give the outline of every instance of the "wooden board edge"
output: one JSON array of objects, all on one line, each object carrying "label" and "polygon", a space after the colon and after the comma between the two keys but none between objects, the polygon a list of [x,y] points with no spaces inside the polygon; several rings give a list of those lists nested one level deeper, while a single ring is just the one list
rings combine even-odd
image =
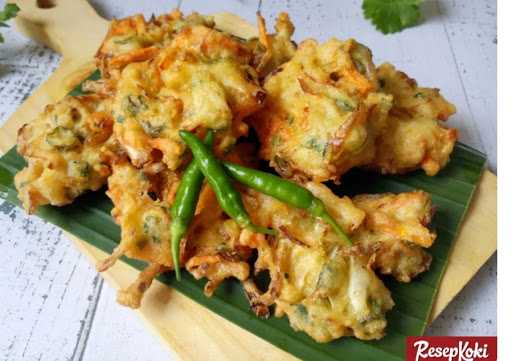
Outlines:
[{"label": "wooden board edge", "polygon": [[486,169],[483,174],[466,215],[463,221],[459,235],[456,237],[440,287],[437,294],[431,314],[431,321],[437,317],[444,310],[448,304],[464,287],[487,261],[497,251],[497,176]]}]

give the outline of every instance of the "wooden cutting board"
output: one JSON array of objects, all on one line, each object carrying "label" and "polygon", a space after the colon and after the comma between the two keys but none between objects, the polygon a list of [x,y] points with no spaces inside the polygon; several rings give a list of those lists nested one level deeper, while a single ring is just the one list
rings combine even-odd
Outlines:
[{"label": "wooden cutting board", "polygon": [[[15,145],[17,129],[25,122],[36,117],[43,109],[45,105],[61,99],[94,69],[93,56],[108,29],[108,21],[100,17],[85,0],[60,1],[56,3],[40,0],[20,0],[15,2],[22,8],[16,20],[18,31],[50,47],[63,55],[60,65],[44,84],[39,87],[17,110],[0,129],[0,151],[3,153]],[[161,283],[156,282],[146,294],[142,307],[137,311],[151,329],[184,360],[294,360],[294,357],[224,319]],[[433,308],[431,319],[436,318],[496,250],[497,230],[497,184],[495,174],[485,171],[449,258],[447,269]],[[250,37],[256,35],[256,29],[250,24],[233,14],[221,13],[214,15],[217,26],[241,37]],[[119,262],[102,276],[115,289],[127,286],[139,273],[126,264]],[[107,254],[68,234],[80,250],[94,263],[104,258]],[[50,8],[39,8],[37,4],[55,5]]]}]

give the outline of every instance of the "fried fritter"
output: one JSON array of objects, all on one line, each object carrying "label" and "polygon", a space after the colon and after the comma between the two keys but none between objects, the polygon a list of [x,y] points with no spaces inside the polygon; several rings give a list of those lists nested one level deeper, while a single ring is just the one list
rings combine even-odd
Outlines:
[{"label": "fried fritter", "polygon": [[[326,342],[343,336],[352,335],[362,339],[377,339],[383,337],[386,324],[385,313],[394,306],[390,293],[368,265],[368,255],[356,246],[349,248],[342,244],[330,227],[302,210],[294,209],[272,198],[249,190],[244,198],[253,219],[259,224],[279,230],[279,234],[275,239],[267,241],[259,236],[241,241],[258,250],[258,258],[255,265],[255,273],[268,269],[271,277],[269,288],[264,294],[259,294],[253,282],[246,282],[245,287],[253,309],[264,315],[268,306],[275,303],[277,316],[287,315],[293,328],[304,331],[318,342]],[[307,188],[324,201],[328,209],[348,234],[352,234],[362,223],[366,213],[354,206],[348,197],[338,198],[323,185],[308,183]]]},{"label": "fried fritter", "polygon": [[201,194],[197,214],[187,234],[185,255],[186,263],[186,269],[197,279],[205,277],[209,280],[204,289],[205,294],[210,297],[223,280],[233,276],[242,282],[249,277],[250,268],[248,261],[252,249],[239,243],[239,239],[242,231],[235,221],[224,214],[217,201],[214,193],[209,186],[205,186]]},{"label": "fried fritter", "polygon": [[112,215],[117,224],[121,227],[121,242],[111,257],[104,261],[98,268],[103,271],[108,268],[122,255],[152,263],[173,267],[169,242],[170,238],[169,232],[170,222],[168,209],[170,204],[166,198],[166,191],[161,190],[162,182],[167,183],[163,186],[167,189],[173,189],[173,182],[179,181],[170,174],[164,180],[160,174],[155,178],[147,175],[142,169],[138,169],[125,160],[112,165],[112,174],[108,180],[108,189],[107,194],[113,203]]},{"label": "fried fritter", "polygon": [[233,144],[239,136],[247,134],[248,127],[242,120],[261,107],[265,94],[257,83],[256,76],[250,74],[255,71],[250,67],[251,53],[240,41],[229,35],[203,25],[187,26],[174,37],[170,45],[160,51],[157,57],[151,61],[128,64],[121,73],[114,99],[113,111],[116,122],[114,128],[115,136],[127,151],[133,164],[139,167],[160,157],[170,170],[176,170],[181,163],[185,147],[178,134],[179,129],[193,130],[200,133],[210,129],[217,130],[216,141],[216,151],[221,154]]},{"label": "fried fritter", "polygon": [[377,150],[375,159],[371,162],[370,166],[384,173],[404,173],[421,167],[428,175],[432,176],[438,173],[447,163],[458,136],[457,130],[443,127],[440,123],[456,112],[455,106],[448,102],[440,93],[438,89],[419,87],[414,79],[409,78],[405,73],[398,71],[390,64],[386,63],[378,67],[377,74],[382,91],[393,96],[393,106],[389,113],[388,123],[386,128],[377,139]]},{"label": "fried fritter", "polygon": [[319,44],[314,40],[307,40],[301,43],[292,59],[278,68],[266,79],[264,87],[267,92],[267,99],[265,107],[253,117],[251,123],[257,131],[261,146],[260,156],[265,159],[283,176],[288,177],[296,176],[309,178],[315,181],[338,180],[339,176],[354,166],[369,163],[375,155],[374,140],[385,125],[386,114],[392,103],[392,97],[383,93],[377,93],[377,78],[370,51],[362,45],[351,39],[343,42],[336,39],[332,39],[323,44]]},{"label": "fried fritter", "polygon": [[258,23],[259,37],[256,39],[248,39],[248,45],[255,54],[254,64],[259,77],[263,78],[271,72],[276,70],[281,65],[291,59],[295,53],[296,49],[296,45],[291,39],[295,29],[289,18],[287,13],[282,12],[278,16],[274,27],[276,33],[268,35],[264,18],[258,12]]},{"label": "fried fritter", "polygon": [[178,10],[171,11],[171,13],[153,17],[147,22],[141,14],[121,19],[112,21],[108,32],[96,55],[96,62],[99,69],[101,70],[103,78],[114,81],[118,79],[121,71],[127,64],[151,59],[158,53],[159,49],[168,45],[171,41],[174,35],[185,27],[200,24],[212,27],[213,23],[212,17],[202,16],[195,12],[186,17]]},{"label": "fried fritter", "polygon": [[422,167],[428,175],[435,175],[448,161],[457,137],[457,130],[443,128],[439,121],[444,121],[455,112],[455,107],[444,99],[436,89],[418,87],[415,81],[389,64],[383,64],[376,71],[369,50],[352,40],[344,42],[332,39],[321,45],[312,40],[302,42],[290,61],[276,68],[265,81],[264,87],[267,92],[266,106],[253,117],[252,124],[256,129],[262,146],[261,157],[270,161],[271,165],[284,177],[303,177],[317,181],[336,180],[349,169],[356,166],[368,166],[384,173],[403,173]]},{"label": "fried fritter", "polygon": [[267,292],[261,292],[251,278],[243,283],[252,308],[260,317],[270,314],[269,305],[276,304],[276,316],[287,314],[293,328],[305,332],[319,342],[326,342],[347,335],[353,335],[361,339],[377,339],[383,337],[386,324],[385,313],[394,306],[389,292],[372,270],[375,269],[384,274],[392,274],[398,281],[407,282],[430,266],[431,257],[422,249],[433,244],[436,235],[425,227],[431,220],[432,211],[430,196],[420,191],[398,194],[360,195],[351,200],[346,197],[339,198],[322,184],[310,182],[304,185],[326,204],[329,211],[352,239],[354,246],[348,248],[339,242],[335,233],[320,220],[301,210],[292,208],[272,198],[253,191],[247,191],[244,195],[244,200],[256,223],[279,230],[279,235],[274,239],[266,239],[262,235],[242,236],[240,242],[258,250],[258,258],[255,265],[255,274],[268,269],[271,280]]},{"label": "fried fritter", "polygon": [[137,169],[126,160],[119,159],[112,166],[112,174],[108,179],[108,189],[107,194],[113,202],[114,207],[111,212],[112,216],[121,229],[121,238],[120,243],[109,257],[97,264],[98,271],[102,272],[113,266],[122,255],[150,263],[147,267],[129,287],[119,290],[117,299],[120,304],[133,308],[138,308],[145,292],[151,284],[153,279],[161,273],[175,268],[171,256],[169,231],[170,223],[168,208],[173,197],[178,180],[174,173],[167,171],[163,171],[156,175],[141,169]]},{"label": "fried fritter", "polygon": [[281,269],[288,278],[284,280],[283,290],[280,296],[276,301],[276,316],[287,315],[293,329],[305,332],[317,342],[328,342],[341,337],[353,335],[360,339],[366,340],[379,339],[384,336],[387,323],[385,315],[394,305],[390,292],[381,281],[365,263],[365,257],[360,258],[356,255],[343,255],[339,250],[335,249],[330,253],[326,253],[324,249],[308,249],[303,246],[298,246],[284,239],[279,242],[277,252],[282,265]]},{"label": "fried fritter", "polygon": [[372,255],[372,267],[383,274],[390,274],[400,282],[409,282],[420,273],[428,270],[431,262],[431,256],[423,249],[430,247],[437,235],[426,227],[431,221],[433,211],[430,196],[422,191],[397,194],[359,195],[353,198],[354,205],[367,213],[363,226],[359,228],[353,236],[353,241],[364,248],[365,252]]},{"label": "fried fritter", "polygon": [[157,276],[171,269],[156,263],[151,263],[143,270],[132,284],[125,289],[118,290],[117,295],[117,302],[122,305],[135,309],[140,307],[142,299],[145,293]]},{"label": "fried fritter", "polygon": [[18,196],[24,207],[29,213],[33,213],[38,206],[48,204],[59,206],[71,203],[74,199],[87,190],[96,190],[102,187],[110,174],[109,157],[111,150],[108,143],[111,139],[113,121],[110,112],[109,100],[97,95],[89,95],[76,97],[67,97],[53,105],[48,105],[42,114],[35,120],[24,125],[18,132],[18,151],[29,164],[15,176],[15,184],[18,191]]},{"label": "fried fritter", "polygon": [[[135,308],[139,307],[142,296],[151,283],[152,279],[162,272],[174,269],[170,247],[170,220],[168,210],[173,199],[179,181],[177,175],[168,171],[152,175],[141,169],[137,169],[127,161],[114,163],[113,172],[108,181],[109,187],[107,194],[112,200],[114,205],[112,215],[121,228],[121,242],[111,255],[97,266],[101,272],[109,268],[123,255],[136,259],[146,261],[149,265],[132,285],[118,293],[118,300],[121,304]],[[188,271],[197,278],[205,277],[209,280],[205,287],[205,294],[211,296],[218,285],[226,278],[235,277],[242,281],[249,277],[249,266],[247,262],[251,249],[239,244],[240,229],[236,222],[225,215],[218,204],[214,194],[209,186],[205,186],[201,194],[195,217],[181,247],[180,266],[185,265]]]}]

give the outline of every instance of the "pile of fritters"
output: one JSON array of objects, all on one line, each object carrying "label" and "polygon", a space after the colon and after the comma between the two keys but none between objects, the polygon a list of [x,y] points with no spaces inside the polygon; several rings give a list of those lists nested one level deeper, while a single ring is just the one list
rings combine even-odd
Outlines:
[{"label": "pile of fritters", "polygon": [[[264,20],[258,15],[259,38],[242,39],[216,29],[213,19],[195,13],[186,17],[176,11],[147,21],[140,15],[112,22],[111,27],[95,58],[102,78],[84,83],[87,95],[66,98],[46,108],[40,117],[19,129],[18,149],[29,165],[16,175],[15,181],[23,206],[31,213],[42,205],[64,206],[89,189],[95,191],[108,184],[107,194],[114,204],[112,215],[121,228],[121,241],[110,257],[97,265],[100,272],[109,268],[123,255],[148,262],[148,266],[128,289],[119,291],[118,302],[131,307],[139,308],[144,292],[158,274],[183,266],[196,278],[206,278],[205,294],[210,297],[223,280],[234,277],[242,283],[253,312],[262,317],[269,317],[272,304],[278,317],[287,315],[293,329],[304,331],[320,343],[349,335],[362,339],[383,338],[386,325],[385,313],[393,307],[392,296],[377,274],[388,274],[405,283],[428,269],[432,258],[425,250],[435,241],[436,234],[428,229],[433,209],[429,195],[421,191],[397,194],[359,195],[353,198],[339,197],[321,182],[332,180],[340,183],[340,177],[353,167],[365,167],[384,173],[401,173],[421,168],[432,177],[447,163],[458,133],[441,125],[456,109],[434,89],[418,87],[415,81],[389,64],[374,66],[370,50],[356,41],[332,39],[322,44],[309,38],[296,46],[291,37],[295,28],[285,13],[278,16],[274,34],[267,33]],[[203,137],[208,129],[216,130],[214,153],[219,157],[256,168],[264,159],[283,177],[299,183],[324,202],[328,210],[355,243],[348,248],[325,223],[306,212],[237,184],[253,223],[276,230],[277,236],[262,235],[241,228],[223,212],[208,184],[203,186],[196,214],[181,245],[180,265],[173,265],[170,248],[170,209],[183,171],[192,157],[177,134],[182,128]],[[271,276],[268,288],[260,290],[254,277],[265,271]],[[252,126],[258,139],[247,137]]]}]

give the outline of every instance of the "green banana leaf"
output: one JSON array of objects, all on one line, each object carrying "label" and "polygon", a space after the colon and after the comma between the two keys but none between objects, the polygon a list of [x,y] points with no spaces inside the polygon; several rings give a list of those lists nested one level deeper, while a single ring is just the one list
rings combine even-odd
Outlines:
[{"label": "green banana leaf", "polygon": [[[421,189],[431,194],[436,210],[432,226],[438,234],[437,240],[430,250],[433,258],[430,270],[408,284],[399,283],[388,277],[383,278],[386,285],[391,291],[396,305],[387,315],[388,322],[387,335],[379,341],[362,341],[349,337],[324,344],[317,343],[303,333],[293,331],[286,318],[260,319],[253,314],[238,282],[229,280],[219,287],[212,298],[204,296],[202,290],[205,282],[196,280],[187,273],[183,275],[181,282],[177,282],[172,273],[158,277],[161,281],[230,321],[303,360],[324,360],[379,361],[404,360],[405,337],[419,335],[424,332],[439,285],[446,266],[449,253],[486,163],[484,154],[462,144],[457,144],[447,167],[435,177],[428,177],[421,171],[402,176],[384,176],[361,170],[353,170],[343,178],[343,186],[330,186],[339,195],[353,195],[363,193],[402,192]],[[85,194],[70,205],[58,208],[49,206],[41,207],[36,215],[106,252],[111,252],[119,242],[120,230],[110,215],[112,204],[103,191]],[[10,202],[19,205],[13,181],[14,175],[26,165],[23,159],[13,148],[0,158],[0,196]],[[123,261],[138,269],[145,267],[143,262],[122,258]],[[73,91],[72,95],[82,94],[80,86]],[[98,77],[97,71],[91,77]]]}]

